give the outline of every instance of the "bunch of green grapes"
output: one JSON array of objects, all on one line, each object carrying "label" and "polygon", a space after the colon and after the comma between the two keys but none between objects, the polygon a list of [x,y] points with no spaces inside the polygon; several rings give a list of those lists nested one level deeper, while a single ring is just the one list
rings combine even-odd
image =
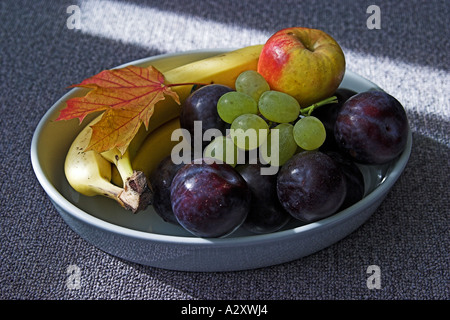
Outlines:
[{"label": "bunch of green grapes", "polygon": [[[270,163],[281,166],[300,150],[316,150],[324,143],[326,136],[325,127],[319,119],[310,115],[315,105],[302,109],[296,99],[289,95],[282,92],[271,90],[267,82],[258,72],[251,70],[240,74],[236,80],[235,85],[236,90],[226,93],[218,100],[217,109],[220,118],[231,126],[230,134],[226,137],[210,144],[207,148],[210,152],[215,149],[215,154],[210,155],[229,163],[232,158],[234,166],[237,161],[237,157],[228,157],[228,161],[226,161],[226,155],[229,151],[246,150],[246,151],[261,148],[262,157],[266,156],[265,162],[271,162],[270,159],[278,159],[278,163]],[[278,157],[272,157],[271,152],[278,149]],[[271,148],[275,142],[279,148]],[[326,103],[330,102],[329,98]]]}]

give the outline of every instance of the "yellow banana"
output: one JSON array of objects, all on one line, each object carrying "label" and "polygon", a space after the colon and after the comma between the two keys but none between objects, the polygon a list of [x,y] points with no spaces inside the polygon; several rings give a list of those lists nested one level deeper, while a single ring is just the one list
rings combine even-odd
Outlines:
[{"label": "yellow banana", "polygon": [[[136,212],[146,207],[150,201],[151,195],[146,179],[162,158],[170,153],[171,148],[178,142],[170,142],[170,136],[172,131],[179,126],[179,116],[181,112],[181,107],[169,97],[154,105],[154,112],[150,121],[148,131],[143,125],[123,156],[116,148],[101,154],[91,151],[84,151],[88,144],[92,133],[91,126],[101,118],[98,117],[81,131],[72,144],[66,157],[65,168],[66,176],[71,186],[79,192],[87,196],[102,195],[112,198],[127,209]],[[256,70],[258,60],[262,45],[247,47],[190,63],[164,72],[165,79],[167,84],[199,83],[220,83],[234,88],[234,81],[240,73],[246,70]],[[191,91],[193,85],[182,85],[171,87],[179,96],[181,103],[185,100]],[[165,124],[164,128],[158,129]],[[138,169],[142,168],[143,173]]]},{"label": "yellow banana", "polygon": [[[124,155],[121,155],[120,151],[116,148],[101,154],[115,165],[112,168],[111,180],[115,185],[122,186],[126,170],[132,170],[131,160],[135,157],[145,139],[163,124],[179,116],[181,111],[181,106],[179,105],[170,98],[166,98],[155,105],[154,114],[153,114],[149,123],[148,130],[142,124],[136,135],[131,142]],[[120,164],[115,162],[116,159],[120,159]]]},{"label": "yellow banana", "polygon": [[180,122],[178,117],[162,125],[146,138],[136,156],[132,161],[132,165],[135,169],[143,172],[149,178],[159,164],[166,156],[170,155],[173,148],[180,141],[171,141],[171,136],[173,131],[180,128]]},{"label": "yellow banana", "polygon": [[[259,57],[263,45],[254,45],[221,54],[208,58],[190,63],[168,71],[164,75],[165,79],[168,84],[190,83],[199,83],[208,84],[215,83],[225,85],[235,89],[235,81],[239,74],[247,70],[256,70]],[[176,86],[171,88],[179,95],[181,101],[184,101],[190,93],[192,86]]]},{"label": "yellow banana", "polygon": [[123,207],[133,212],[137,212],[147,207],[151,199],[151,192],[147,185],[146,177],[142,173],[131,170],[131,163],[128,156],[123,157],[115,160],[124,175],[124,183],[122,188],[111,183],[111,164],[106,158],[113,155],[113,151],[107,153],[106,157],[93,150],[85,151],[89,144],[92,133],[91,126],[101,119],[101,115],[95,119],[80,132],[73,142],[66,157],[64,168],[66,177],[69,183],[74,189],[80,193],[88,196],[103,195],[115,200]]},{"label": "yellow banana", "polygon": [[[117,198],[122,191],[122,189],[118,187],[109,187],[111,172],[111,164],[99,154],[95,152],[83,152],[89,143],[92,132],[90,125],[95,124],[101,117],[97,117],[79,133],[73,142],[67,154],[64,167],[66,176],[70,185],[79,192],[90,197],[97,194],[104,194],[109,197],[113,198]],[[94,163],[99,163],[96,166],[92,165]]]}]

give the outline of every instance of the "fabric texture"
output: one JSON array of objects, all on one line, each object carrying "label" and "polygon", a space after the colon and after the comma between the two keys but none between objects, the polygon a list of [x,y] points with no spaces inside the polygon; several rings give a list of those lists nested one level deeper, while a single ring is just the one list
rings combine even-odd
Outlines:
[{"label": "fabric texture", "polygon": [[[1,180],[0,251],[0,299],[301,299],[390,299],[445,300],[449,298],[449,198],[450,120],[449,25],[450,7],[448,1],[378,1],[380,29],[370,29],[372,1],[309,1],[248,0],[206,1],[191,0],[125,1],[120,0],[84,1],[5,0],[0,2],[0,131]],[[206,48],[232,48],[263,42],[277,30],[293,26],[303,26],[321,29],[332,35],[342,46],[347,60],[347,68],[372,81],[397,98],[406,109],[413,135],[412,155],[404,172],[379,208],[364,225],[337,243],[312,255],[280,265],[253,270],[217,273],[184,272],[159,269],[128,262],[105,253],[88,243],[66,225],[55,209],[34,175],[30,159],[31,139],[38,122],[49,108],[68,91],[67,87],[103,70],[138,59],[159,54]],[[380,266],[381,289],[368,289],[369,265]],[[69,264],[80,267],[80,289],[72,289],[67,284]],[[80,29],[70,27],[74,11],[67,10],[73,5],[80,9]]]}]

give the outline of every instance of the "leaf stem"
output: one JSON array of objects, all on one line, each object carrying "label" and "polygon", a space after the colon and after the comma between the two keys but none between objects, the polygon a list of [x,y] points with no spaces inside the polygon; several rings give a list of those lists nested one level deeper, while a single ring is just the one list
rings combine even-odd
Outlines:
[{"label": "leaf stem", "polygon": [[169,87],[182,86],[189,85],[197,85],[201,86],[208,85],[207,83],[198,83],[192,82],[194,83],[180,83],[168,84],[164,86]]}]

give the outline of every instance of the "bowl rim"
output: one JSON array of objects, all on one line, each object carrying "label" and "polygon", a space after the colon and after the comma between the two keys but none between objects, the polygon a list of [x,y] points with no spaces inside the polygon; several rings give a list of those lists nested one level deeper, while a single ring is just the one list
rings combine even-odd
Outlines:
[{"label": "bowl rim", "polygon": [[[42,131],[63,102],[70,96],[80,89],[76,88],[66,93],[51,106],[40,120],[33,134],[30,151],[32,167],[39,182],[51,201],[73,217],[96,228],[112,233],[139,240],[145,240],[160,243],[182,245],[212,246],[216,247],[259,244],[268,241],[275,241],[293,237],[301,233],[304,234],[328,227],[350,218],[359,213],[361,209],[369,207],[385,195],[401,175],[410,157],[412,146],[412,133],[409,127],[407,143],[405,148],[401,155],[395,160],[395,164],[391,166],[382,182],[361,200],[353,205],[331,216],[315,222],[272,233],[220,238],[203,238],[192,236],[184,236],[168,235],[136,230],[114,224],[93,216],[79,208],[64,197],[58,190],[46,177],[38,157],[38,146]],[[137,60],[114,67],[119,68],[134,64],[146,63],[155,59],[165,58],[180,55],[200,53],[223,53],[234,49],[195,50],[157,55]],[[374,88],[382,89],[377,85],[352,71],[346,69],[346,75],[359,77],[372,84]]]}]

